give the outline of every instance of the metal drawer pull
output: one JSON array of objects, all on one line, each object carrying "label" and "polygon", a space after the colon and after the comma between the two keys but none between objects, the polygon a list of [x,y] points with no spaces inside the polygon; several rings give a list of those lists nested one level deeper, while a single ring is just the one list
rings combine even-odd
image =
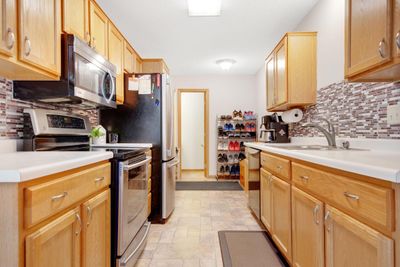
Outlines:
[{"label": "metal drawer pull", "polygon": [[329,233],[331,229],[329,223],[328,225],[328,220],[330,217],[330,211],[327,211],[324,218],[326,229]]},{"label": "metal drawer pull", "polygon": [[307,180],[306,181],[310,179],[308,178],[310,177],[302,175],[299,177],[303,180]]},{"label": "metal drawer pull", "polygon": [[398,48],[400,49],[400,30],[396,35],[396,43]]},{"label": "metal drawer pull", "polygon": [[77,237],[80,233],[82,229],[82,222],[79,214],[77,212],[76,214],[76,220],[78,221],[79,225],[79,231],[76,231],[75,233]]},{"label": "metal drawer pull", "polygon": [[385,39],[382,39],[379,43],[379,47],[378,51],[381,57],[381,58],[385,58],[386,56],[386,51],[383,50],[385,50],[385,46],[383,46],[387,43],[385,43]]},{"label": "metal drawer pull", "polygon": [[92,210],[89,205],[87,208],[87,216],[88,218],[87,227],[89,226],[92,219]]},{"label": "metal drawer pull", "polygon": [[29,56],[31,52],[32,48],[31,50],[31,42],[27,36],[25,38],[25,51],[24,51],[26,56]]},{"label": "metal drawer pull", "polygon": [[68,192],[62,192],[64,193],[51,197],[52,202],[53,201],[55,201],[65,198],[68,194]]},{"label": "metal drawer pull", "polygon": [[313,211],[314,221],[318,226],[320,222],[318,219],[318,213],[320,209],[320,206],[318,205],[316,205]]},{"label": "metal drawer pull", "polygon": [[7,47],[10,51],[14,46],[15,42],[15,35],[10,27],[9,29],[8,27],[7,32]]},{"label": "metal drawer pull", "polygon": [[277,167],[278,170],[282,170],[283,167],[279,165]]},{"label": "metal drawer pull", "polygon": [[359,200],[360,198],[360,197],[354,194],[352,194],[348,192],[345,192],[343,193],[345,197],[350,198],[355,200]]},{"label": "metal drawer pull", "polygon": [[106,179],[105,178],[104,176],[102,177],[100,177],[95,179],[95,183],[100,182]]}]

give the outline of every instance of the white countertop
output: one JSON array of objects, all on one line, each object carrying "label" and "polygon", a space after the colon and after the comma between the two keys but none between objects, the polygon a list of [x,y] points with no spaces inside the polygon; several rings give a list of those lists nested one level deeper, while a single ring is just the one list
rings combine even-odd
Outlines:
[{"label": "white countertop", "polygon": [[64,152],[18,152],[0,153],[0,183],[8,183],[22,182],[72,169],[109,159],[113,157],[113,152]]},{"label": "white countertop", "polygon": [[400,154],[399,150],[380,150],[372,148],[372,149],[364,151],[352,150],[327,150],[323,151],[315,150],[294,150],[282,149],[286,146],[300,145],[298,143],[282,144],[252,143],[245,143],[246,146],[273,153],[325,166],[372,177],[396,183],[400,183]]},{"label": "white countertop", "polygon": [[153,145],[150,143],[105,143],[107,144],[102,144],[94,145],[96,144],[91,144],[92,147],[101,148],[152,148]]}]

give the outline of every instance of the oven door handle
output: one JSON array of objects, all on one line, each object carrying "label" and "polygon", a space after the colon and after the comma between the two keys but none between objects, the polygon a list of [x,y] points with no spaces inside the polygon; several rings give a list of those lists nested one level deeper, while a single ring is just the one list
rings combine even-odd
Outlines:
[{"label": "oven door handle", "polygon": [[150,163],[151,157],[146,157],[146,159],[138,163],[136,163],[129,165],[124,165],[123,168],[125,170],[130,170],[144,165],[148,163],[149,161]]},{"label": "oven door handle", "polygon": [[132,253],[127,257],[125,261],[121,262],[121,266],[126,266],[126,265],[137,252],[146,240],[149,232],[151,223],[149,222],[148,222],[145,224],[147,228],[145,233],[142,239],[138,245]]}]

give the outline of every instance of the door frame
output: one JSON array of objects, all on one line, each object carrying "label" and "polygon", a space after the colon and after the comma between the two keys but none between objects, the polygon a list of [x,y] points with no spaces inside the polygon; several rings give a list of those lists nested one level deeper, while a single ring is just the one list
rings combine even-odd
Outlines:
[{"label": "door frame", "polygon": [[178,142],[180,161],[181,162],[179,171],[182,172],[182,158],[181,127],[181,101],[182,93],[203,93],[204,97],[204,176],[209,178],[209,158],[208,154],[209,148],[209,90],[207,89],[186,88],[177,90],[178,94]]}]

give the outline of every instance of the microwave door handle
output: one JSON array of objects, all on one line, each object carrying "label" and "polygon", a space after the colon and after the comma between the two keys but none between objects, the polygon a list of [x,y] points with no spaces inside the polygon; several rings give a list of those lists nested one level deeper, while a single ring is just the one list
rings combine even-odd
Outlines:
[{"label": "microwave door handle", "polygon": [[146,159],[138,163],[136,163],[129,165],[124,165],[124,170],[130,170],[144,165],[148,163],[151,159],[151,157],[146,157]]}]

